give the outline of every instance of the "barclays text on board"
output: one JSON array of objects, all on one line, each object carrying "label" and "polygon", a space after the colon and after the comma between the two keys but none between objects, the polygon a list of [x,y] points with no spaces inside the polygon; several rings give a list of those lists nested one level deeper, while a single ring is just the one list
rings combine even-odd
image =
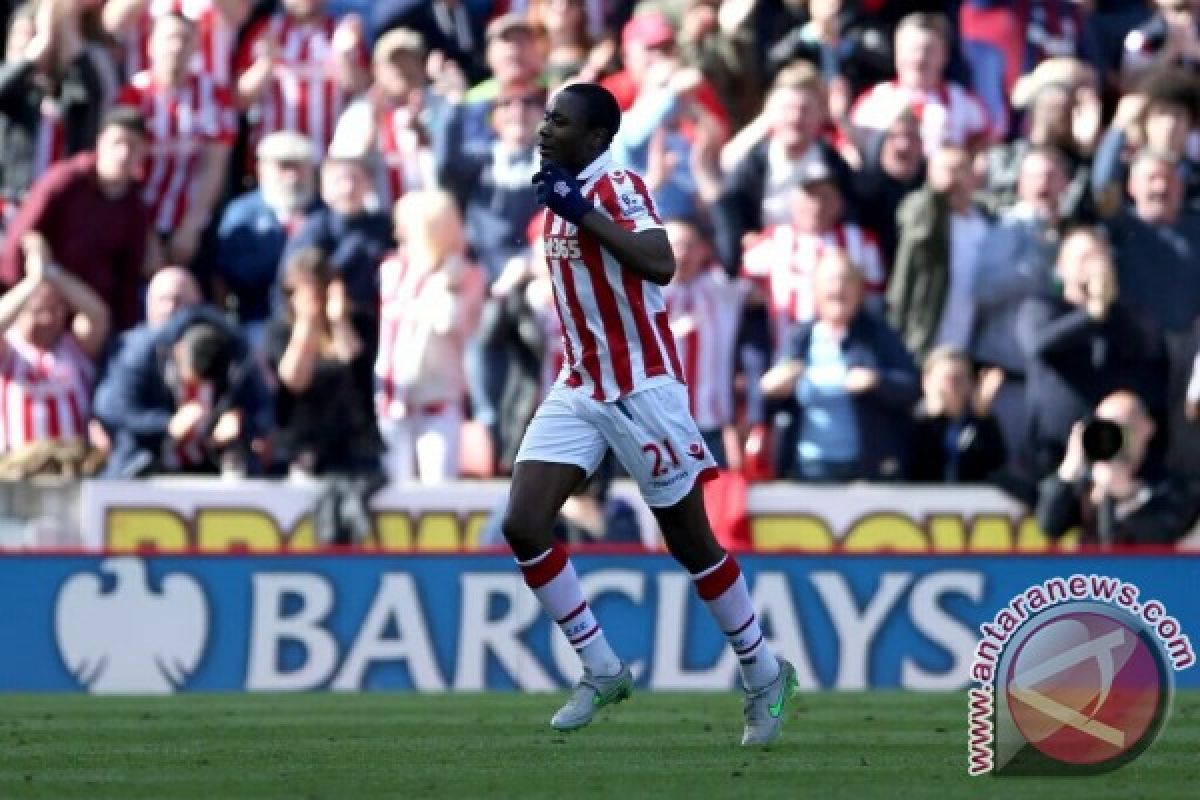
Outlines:
[{"label": "barclays text on board", "polygon": [[[173,692],[215,690],[292,691],[555,689],[576,680],[576,661],[561,634],[547,623],[509,560],[501,556],[377,556],[155,556],[13,556],[0,558],[0,606],[8,610],[0,626],[0,691]],[[1044,556],[869,556],[841,557],[745,556],[741,560],[762,620],[780,652],[796,664],[803,689],[895,688],[946,690],[966,687],[980,624],[1019,589],[1055,575],[1106,573],[1147,588],[1182,619],[1200,619],[1200,599],[1192,589],[1200,579],[1200,558],[1181,556],[1119,558]],[[633,662],[640,684],[655,689],[726,689],[735,686],[738,667],[695,598],[688,577],[663,556],[579,556],[576,561],[585,586],[616,648]],[[1200,669],[1180,673],[1179,686],[1200,686]]]}]

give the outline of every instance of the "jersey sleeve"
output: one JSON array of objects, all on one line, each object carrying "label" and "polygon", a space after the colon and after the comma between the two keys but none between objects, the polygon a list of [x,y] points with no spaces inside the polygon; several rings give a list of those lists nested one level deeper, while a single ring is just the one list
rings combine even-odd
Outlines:
[{"label": "jersey sleeve", "polygon": [[633,171],[618,169],[610,172],[597,182],[596,195],[613,221],[628,231],[635,232],[662,228],[662,221],[658,214],[652,197],[643,179]]}]

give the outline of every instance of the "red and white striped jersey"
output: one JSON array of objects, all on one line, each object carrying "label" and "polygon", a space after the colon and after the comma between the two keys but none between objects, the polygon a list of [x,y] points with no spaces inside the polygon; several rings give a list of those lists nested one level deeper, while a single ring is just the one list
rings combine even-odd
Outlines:
[{"label": "red and white striped jersey", "polygon": [[877,131],[886,130],[906,108],[918,119],[924,150],[928,156],[944,143],[967,145],[987,144],[993,133],[987,112],[981,101],[971,92],[956,84],[947,82],[932,90],[906,88],[893,80],[877,84],[859,97],[851,111],[851,123],[854,128]]},{"label": "red and white striped jersey", "polygon": [[338,121],[330,150],[341,152],[357,152],[366,149],[366,142],[373,142],[372,153],[375,159],[375,187],[381,209],[389,210],[399,198],[408,192],[436,186],[436,169],[432,150],[418,129],[412,109],[405,107],[385,107],[377,100],[369,96],[350,104]]},{"label": "red and white striped jersey", "polygon": [[130,84],[123,88],[118,103],[139,107],[145,117],[151,137],[144,194],[157,230],[166,233],[178,226],[186,215],[189,198],[195,184],[204,147],[213,143],[232,145],[236,134],[236,119],[228,90],[218,87],[208,76],[192,74],[179,88],[158,86],[149,72],[143,72],[133,78]]},{"label": "red and white striped jersey", "polygon": [[[375,367],[377,412],[381,419],[395,419],[414,413],[427,405],[459,402],[465,390],[465,377],[462,364],[467,341],[477,322],[484,295],[483,278],[476,267],[462,258],[452,258],[435,270],[414,268],[402,250],[388,256],[380,266],[380,333]],[[453,280],[455,289],[447,288]]]},{"label": "red and white striped jersey", "polygon": [[337,122],[350,99],[338,83],[331,68],[333,53],[332,42],[337,23],[333,17],[323,16],[312,22],[297,22],[283,12],[277,12],[256,24],[246,35],[239,50],[235,72],[240,75],[252,66],[261,48],[272,38],[279,44],[279,57],[272,76],[257,107],[258,119],[254,129],[254,142],[269,134],[283,129],[308,135],[322,156],[331,142]]},{"label": "red and white striped jersey", "polygon": [[673,282],[663,289],[670,316],[671,326],[687,382],[690,410],[701,431],[717,430],[733,421],[733,386],[736,337],[744,298],[749,287],[745,282],[730,280],[721,267],[712,267],[684,282]]},{"label": "red and white striped jersey", "polygon": [[[163,443],[163,458],[164,466],[173,470],[185,470],[205,466],[210,459],[205,445],[205,441],[198,430],[194,430],[180,440],[174,440],[167,436]],[[182,383],[175,387],[176,410],[191,402],[199,403],[206,411],[212,411],[216,398],[213,384],[209,381]]]},{"label": "red and white striped jersey", "polygon": [[[626,269],[590,235],[555,214],[547,212],[544,223],[544,249],[554,286],[556,304],[563,327],[563,346],[566,358],[559,384],[589,392],[597,400],[610,402],[641,389],[674,379],[685,381],[670,331],[666,305],[659,287]],[[583,193],[599,211],[627,230],[634,232],[660,228],[662,224],[644,180],[632,171],[615,167],[607,151],[577,176]]]},{"label": "red and white striped jersey", "polygon": [[8,453],[37,442],[82,440],[86,438],[86,426],[90,413],[91,386],[95,376],[93,363],[70,332],[65,333],[52,351],[41,351],[11,330],[4,337],[5,346],[0,351],[0,453]]},{"label": "red and white striped jersey", "polygon": [[122,38],[122,47],[125,58],[125,77],[131,77],[149,69],[149,41],[155,19],[166,14],[181,14],[195,24],[197,49],[193,67],[195,72],[206,75],[222,88],[231,87],[235,44],[237,40],[237,28],[222,15],[212,0],[150,0],[145,10],[138,16],[130,30]]},{"label": "red and white striped jersey", "polygon": [[862,273],[867,297],[881,297],[886,285],[887,276],[874,235],[851,223],[843,223],[826,232],[817,234],[799,232],[791,225],[776,226],[767,230],[759,241],[744,253],[742,273],[761,287],[769,300],[776,331],[781,333],[793,324],[811,319],[813,314],[813,277],[815,265],[827,249],[842,250]]}]

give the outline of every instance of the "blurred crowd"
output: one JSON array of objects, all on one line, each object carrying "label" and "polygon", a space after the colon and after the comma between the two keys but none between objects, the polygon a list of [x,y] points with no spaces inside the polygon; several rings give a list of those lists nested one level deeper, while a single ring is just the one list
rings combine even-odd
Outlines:
[{"label": "blurred crowd", "polygon": [[374,0],[33,0],[3,3],[6,56],[0,71],[0,332],[0,474],[21,477],[52,469],[113,477],[189,473],[432,482],[507,474],[527,421],[564,362],[553,286],[561,253],[544,252],[533,184],[539,126],[548,95],[570,81],[602,82],[625,110],[612,153],[647,179],[679,264],[665,294],[695,417],[722,466],[749,481],[994,483],[1029,505],[1052,535],[1077,525],[1100,541],[1168,543],[1187,533],[1200,513],[1200,360],[1200,3],[1195,0]]}]

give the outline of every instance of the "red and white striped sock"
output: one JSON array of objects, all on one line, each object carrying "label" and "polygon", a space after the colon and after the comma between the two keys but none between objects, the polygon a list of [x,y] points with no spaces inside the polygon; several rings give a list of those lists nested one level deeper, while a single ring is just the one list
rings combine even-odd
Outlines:
[{"label": "red and white striped sock", "polygon": [[752,690],[768,685],[778,676],[778,662],[765,639],[753,608],[746,583],[735,559],[727,553],[717,564],[692,576],[699,596],[704,601],[738,657],[744,686]]},{"label": "red and white striped sock", "polygon": [[553,547],[531,560],[518,562],[527,584],[534,592],[546,613],[552,617],[579,655],[584,665],[594,674],[602,676],[616,675],[621,669],[621,662],[609,645],[603,631],[584,596],[576,573],[563,547],[556,543]]}]

